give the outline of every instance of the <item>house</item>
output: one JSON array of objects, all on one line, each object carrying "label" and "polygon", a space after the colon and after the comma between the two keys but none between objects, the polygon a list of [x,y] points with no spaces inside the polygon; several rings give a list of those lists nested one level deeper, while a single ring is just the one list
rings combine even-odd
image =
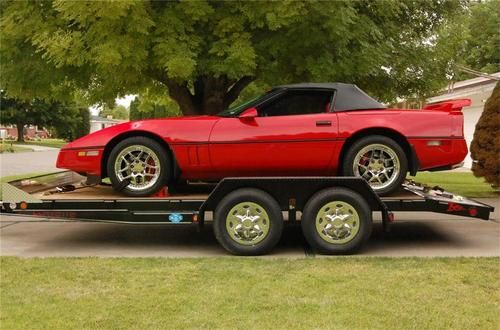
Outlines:
[{"label": "house", "polygon": [[[495,86],[500,80],[500,72],[498,72],[485,76],[452,83],[438,95],[427,99],[427,103],[433,103],[453,99],[468,98],[472,100],[472,105],[463,109],[464,121],[464,134],[470,151],[470,144],[473,138],[475,127],[483,111],[486,100],[490,97]],[[471,168],[472,164],[472,160],[470,154],[466,157],[464,167]]]},{"label": "house", "polygon": [[113,119],[110,115],[105,118],[97,116],[91,116],[90,121],[90,133],[109,127],[122,123],[128,121],[126,120],[121,120]]},{"label": "house", "polygon": [[[41,128],[35,125],[28,125],[23,128],[23,135],[26,140],[32,140],[49,138],[51,135],[45,128]],[[17,129],[15,125],[7,125],[5,126],[0,126],[0,139],[4,139],[15,140],[17,139],[18,133]]]}]

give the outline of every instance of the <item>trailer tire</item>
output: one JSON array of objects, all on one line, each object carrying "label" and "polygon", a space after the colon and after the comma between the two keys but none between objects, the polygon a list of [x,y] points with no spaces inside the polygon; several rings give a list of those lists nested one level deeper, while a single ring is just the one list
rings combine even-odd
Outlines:
[{"label": "trailer tire", "polygon": [[283,216],[279,205],[275,199],[267,193],[259,189],[247,188],[242,188],[232,192],[220,201],[215,211],[214,218],[213,228],[216,239],[226,250],[235,255],[261,255],[270,251],[280,240],[283,229]]},{"label": "trailer tire", "polygon": [[369,205],[361,195],[349,189],[343,188],[331,188],[320,191],[311,197],[304,208],[301,221],[301,225],[304,236],[307,242],[318,252],[324,254],[350,254],[355,252],[367,241],[371,234],[372,228],[372,214]]}]

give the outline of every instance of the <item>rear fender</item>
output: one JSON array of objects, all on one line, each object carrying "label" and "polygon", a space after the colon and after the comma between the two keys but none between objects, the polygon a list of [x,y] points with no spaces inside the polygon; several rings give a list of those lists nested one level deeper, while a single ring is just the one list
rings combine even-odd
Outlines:
[{"label": "rear fender", "polygon": [[417,173],[420,167],[419,162],[419,160],[415,150],[414,145],[411,144],[410,147],[410,153],[408,161],[408,170],[410,174],[410,175],[415,176]]}]

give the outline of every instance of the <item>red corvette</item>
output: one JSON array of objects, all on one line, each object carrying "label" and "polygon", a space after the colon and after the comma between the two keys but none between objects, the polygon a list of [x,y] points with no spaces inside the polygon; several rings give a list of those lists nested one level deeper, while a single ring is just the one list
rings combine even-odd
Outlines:
[{"label": "red corvette", "polygon": [[57,167],[77,171],[95,179],[109,177],[115,189],[131,196],[147,196],[153,194],[166,185],[172,185],[182,180],[216,181],[229,176],[362,176],[380,194],[387,194],[398,188],[408,172],[414,174],[418,171],[448,169],[462,162],[468,151],[463,134],[462,107],[469,105],[471,100],[456,100],[430,105],[421,110],[388,109],[351,84],[335,83],[314,84],[308,83],[277,87],[260,97],[214,116],[199,116],[148,120],[129,122],[101,130],[67,144],[60,150]]}]

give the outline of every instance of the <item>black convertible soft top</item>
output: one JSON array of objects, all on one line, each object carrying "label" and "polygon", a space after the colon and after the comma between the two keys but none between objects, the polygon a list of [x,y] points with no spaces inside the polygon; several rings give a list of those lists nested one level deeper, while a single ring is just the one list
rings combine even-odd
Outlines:
[{"label": "black convertible soft top", "polygon": [[276,89],[291,89],[314,90],[335,90],[334,103],[334,110],[337,111],[353,110],[374,109],[385,109],[386,107],[372,98],[354,84],[338,83],[301,83],[297,84],[284,85],[276,87]]}]

